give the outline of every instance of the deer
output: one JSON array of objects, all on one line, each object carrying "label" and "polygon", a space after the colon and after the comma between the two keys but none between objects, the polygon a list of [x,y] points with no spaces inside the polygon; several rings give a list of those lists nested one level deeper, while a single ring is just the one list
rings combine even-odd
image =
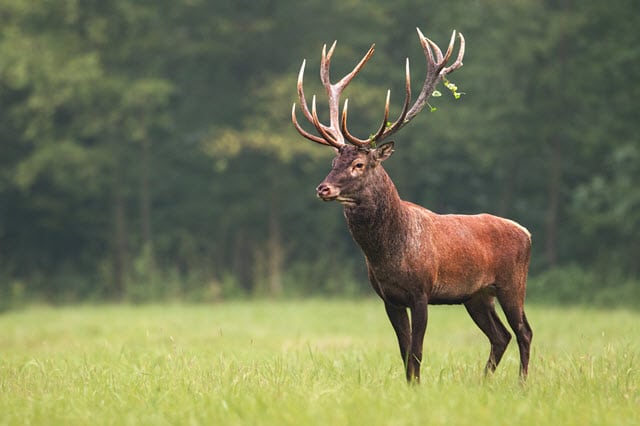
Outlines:
[{"label": "deer", "polygon": [[[316,132],[306,131],[297,120],[296,103],[292,106],[291,119],[296,131],[308,140],[333,148],[336,154],[329,173],[316,188],[317,197],[324,201],[336,201],[342,204],[343,212],[350,234],[364,254],[370,284],[384,303],[385,311],[396,335],[408,383],[419,383],[424,341],[428,317],[428,305],[463,305],[472,319],[490,341],[490,353],[484,369],[485,376],[495,371],[512,337],[496,312],[495,303],[497,299],[516,338],[520,357],[519,378],[524,383],[527,379],[532,331],[524,311],[524,305],[531,248],[531,233],[515,221],[489,214],[464,215],[460,214],[438,214],[401,198],[394,184],[381,164],[394,153],[394,141],[382,142],[409,123],[427,104],[438,83],[463,65],[462,61],[465,51],[465,40],[462,34],[453,32],[445,53],[417,28],[418,36],[427,61],[426,78],[415,102],[411,103],[410,71],[408,57],[405,68],[405,99],[399,116],[393,123],[388,122],[390,94],[387,90],[382,124],[369,138],[361,139],[349,132],[347,124],[348,98],[344,102],[340,115],[340,97],[345,88],[371,58],[375,49],[374,43],[353,70],[336,83],[331,83],[329,69],[336,42],[326,51],[326,43],[321,50],[320,78],[328,96],[329,124],[320,123],[314,94],[310,109],[302,89],[306,60],[302,62],[297,81],[297,93],[301,111]],[[460,47],[456,59],[449,65],[457,39]]]}]

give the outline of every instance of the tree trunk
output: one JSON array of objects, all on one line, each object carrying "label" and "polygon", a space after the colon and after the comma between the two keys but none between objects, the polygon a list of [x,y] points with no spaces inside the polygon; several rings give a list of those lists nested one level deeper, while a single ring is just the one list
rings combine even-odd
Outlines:
[{"label": "tree trunk", "polygon": [[150,170],[150,141],[145,137],[141,142],[141,150],[140,154],[141,158],[140,167],[140,184],[139,193],[140,209],[141,233],[143,246],[152,246],[151,206],[150,180],[149,176]]},{"label": "tree trunk", "polygon": [[255,260],[251,249],[252,245],[250,241],[246,236],[244,229],[240,229],[235,236],[233,255],[231,261],[233,274],[242,288],[242,291],[248,294],[252,292],[255,264]]},{"label": "tree trunk", "polygon": [[123,192],[123,186],[121,174],[121,170],[116,170],[114,174],[113,203],[113,226],[114,231],[112,244],[113,248],[113,264],[114,280],[112,288],[109,291],[109,296],[114,299],[121,299],[124,295],[129,273],[129,253],[127,237],[128,236],[126,218],[126,201]]},{"label": "tree trunk", "polygon": [[283,245],[278,202],[272,198],[269,215],[269,233],[267,245],[268,291],[270,296],[275,297],[280,296],[283,290],[282,279],[282,271],[284,260],[284,249]]},{"label": "tree trunk", "polygon": [[513,196],[517,180],[516,178],[517,172],[517,159],[512,157],[510,164],[512,165],[507,167],[507,174],[503,179],[502,186],[498,202],[497,215],[504,217],[509,217],[511,212],[511,206],[513,202]]},{"label": "tree trunk", "polygon": [[140,163],[139,198],[140,220],[142,244],[140,255],[143,256],[144,266],[143,273],[148,285],[152,284],[155,273],[155,262],[153,242],[151,218],[151,208],[150,171],[150,141],[146,137],[141,140]]},{"label": "tree trunk", "polygon": [[[545,221],[545,256],[549,266],[555,266],[558,262],[558,239],[562,181],[563,177],[563,135],[556,130],[563,128],[562,123],[555,123],[554,128],[547,137],[550,151],[547,193],[547,209]],[[566,31],[560,35],[558,46],[558,75],[566,75],[566,65],[569,48],[569,39]],[[561,92],[557,98],[558,114],[554,116],[552,120],[557,120],[561,113],[569,108],[569,104],[566,93]],[[570,0],[559,0],[557,4],[562,11],[569,12],[572,6]]]},{"label": "tree trunk", "polygon": [[559,140],[552,140],[550,144],[551,153],[550,154],[550,166],[547,190],[547,208],[545,222],[545,256],[549,266],[555,266],[558,261],[558,252],[557,248],[558,240],[558,230],[559,214],[560,198],[562,178],[562,157]]}]

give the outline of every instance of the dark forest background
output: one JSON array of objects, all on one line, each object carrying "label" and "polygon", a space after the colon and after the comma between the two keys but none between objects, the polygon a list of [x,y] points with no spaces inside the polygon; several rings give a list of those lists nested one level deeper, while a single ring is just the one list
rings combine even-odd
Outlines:
[{"label": "dark forest background", "polygon": [[640,152],[638,102],[640,95],[640,2],[633,0],[523,0],[431,1],[287,0],[215,1],[193,0],[0,0],[0,306],[6,308],[33,300],[54,303],[111,300],[138,302],[160,300],[208,301],[253,296],[357,295],[370,293],[361,254],[347,232],[339,205],[317,202],[314,189],[329,169],[332,151],[299,137],[289,121],[301,59],[306,58],[305,91],[319,94],[321,117],[325,110],[317,72],[322,44],[339,40],[331,68],[335,77],[349,71],[374,41],[377,53],[349,88],[351,130],[364,137],[377,128],[388,87],[392,92],[392,116],[398,113],[403,97],[404,59],[410,57],[414,88],[421,85],[425,64],[415,27],[443,47],[454,28],[464,33],[468,44],[463,68],[450,76],[464,94],[458,101],[445,93],[430,102],[438,111],[422,113],[396,137],[396,154],[384,164],[404,197],[440,213],[492,213],[518,220],[534,234],[530,295],[541,300],[637,305],[640,299]]}]

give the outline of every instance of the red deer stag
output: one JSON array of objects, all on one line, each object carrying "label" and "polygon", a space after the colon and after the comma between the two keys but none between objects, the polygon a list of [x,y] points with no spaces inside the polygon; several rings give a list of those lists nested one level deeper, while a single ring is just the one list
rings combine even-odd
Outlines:
[{"label": "red deer stag", "polygon": [[484,372],[493,372],[499,363],[511,338],[510,334],[497,315],[494,302],[497,298],[517,339],[520,355],[520,378],[524,381],[527,375],[532,333],[523,309],[531,243],[530,232],[513,221],[487,214],[473,215],[440,215],[400,198],[395,186],[381,164],[393,153],[394,142],[379,143],[402,128],[423,109],[436,86],[446,75],[461,67],[465,44],[462,34],[458,34],[460,46],[456,61],[447,67],[456,39],[455,30],[445,53],[417,29],[428,65],[425,82],[414,104],[410,106],[411,94],[408,58],[406,64],[406,95],[399,118],[393,123],[387,122],[389,111],[389,91],[386,100],[384,115],[380,128],[369,139],[359,139],[347,130],[347,99],[340,116],[340,94],[373,54],[374,44],[352,71],[335,84],[330,83],[329,69],[336,42],[328,51],[323,46],[320,76],[328,96],[330,124],[326,125],[319,121],[314,95],[310,110],[303,91],[304,60],[299,73],[297,87],[301,110],[308,121],[314,125],[317,135],[304,130],[297,121],[295,102],[292,109],[292,121],[298,132],[307,139],[334,148],[337,154],[330,172],[317,188],[317,196],[324,201],[337,201],[341,203],[350,233],[365,255],[369,279],[374,290],[384,301],[386,312],[396,334],[409,382],[419,382],[428,304],[464,304],[471,318],[489,339],[492,348]]}]

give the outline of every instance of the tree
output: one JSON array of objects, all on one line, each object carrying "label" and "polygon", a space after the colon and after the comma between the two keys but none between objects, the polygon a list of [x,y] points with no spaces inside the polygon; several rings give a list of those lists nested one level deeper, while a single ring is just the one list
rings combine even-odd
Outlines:
[{"label": "tree", "polygon": [[637,276],[638,191],[636,99],[639,95],[637,33],[633,17],[639,12],[637,2],[505,1],[451,2],[445,8],[433,2],[289,1],[211,3],[194,1],[35,1],[4,0],[0,8],[0,292],[18,284],[30,292],[55,299],[102,297],[145,299],[167,295],[212,298],[241,293],[297,293],[342,291],[346,281],[353,281],[349,291],[358,292],[366,274],[336,206],[318,206],[313,190],[328,168],[331,152],[300,140],[290,124],[291,105],[296,99],[296,78],[302,59],[306,57],[305,89],[318,95],[318,110],[324,120],[324,93],[317,76],[322,44],[339,40],[332,66],[335,75],[345,74],[374,41],[377,53],[344,94],[350,98],[350,127],[363,138],[379,125],[387,88],[391,89],[391,117],[398,114],[404,92],[404,59],[409,56],[414,87],[425,73],[423,53],[413,29],[418,26],[438,43],[445,43],[454,27],[467,37],[466,65],[450,77],[464,95],[458,100],[446,95],[432,99],[433,113],[424,112],[396,138],[396,153],[386,166],[403,196],[441,213],[491,212],[510,217],[527,226],[534,234],[533,274],[554,265],[573,264]]}]

